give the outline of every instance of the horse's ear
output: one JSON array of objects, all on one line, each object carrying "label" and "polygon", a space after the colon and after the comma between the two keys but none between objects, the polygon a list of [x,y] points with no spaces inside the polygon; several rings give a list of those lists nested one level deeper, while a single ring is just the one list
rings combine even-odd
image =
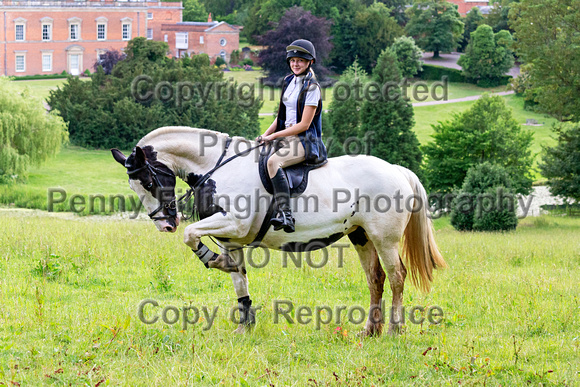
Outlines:
[{"label": "horse's ear", "polygon": [[136,167],[144,165],[147,158],[146,157],[145,153],[141,147],[137,146],[135,148],[135,155]]},{"label": "horse's ear", "polygon": [[116,149],[111,149],[112,154],[115,160],[122,165],[125,166],[126,157],[120,150]]}]

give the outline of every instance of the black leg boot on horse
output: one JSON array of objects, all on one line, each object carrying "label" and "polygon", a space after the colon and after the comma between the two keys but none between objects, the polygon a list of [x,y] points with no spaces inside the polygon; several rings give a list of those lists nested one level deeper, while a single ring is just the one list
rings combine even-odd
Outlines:
[{"label": "black leg boot on horse", "polygon": [[271,220],[272,225],[274,226],[274,230],[279,230],[284,229],[285,232],[290,233],[295,232],[295,223],[290,206],[290,191],[288,182],[285,173],[280,167],[275,176],[271,178],[274,192],[274,200],[276,200],[277,212]]}]

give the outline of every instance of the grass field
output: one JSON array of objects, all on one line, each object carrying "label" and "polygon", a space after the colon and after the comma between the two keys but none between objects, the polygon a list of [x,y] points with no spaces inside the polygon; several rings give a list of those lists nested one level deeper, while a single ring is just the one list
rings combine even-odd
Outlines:
[{"label": "grass field", "polygon": [[[401,336],[361,339],[355,335],[363,326],[347,322],[323,324],[319,331],[314,324],[289,324],[283,319],[274,324],[274,300],[288,300],[297,305],[360,306],[368,311],[368,292],[364,275],[352,248],[345,251],[344,268],[339,268],[332,248],[329,263],[321,269],[280,265],[280,254],[274,253],[265,269],[249,268],[250,290],[254,304],[262,307],[257,314],[258,324],[250,334],[233,336],[235,325],[229,318],[229,311],[237,302],[228,274],[205,269],[181,241],[181,232],[171,235],[158,233],[149,221],[120,221],[109,218],[59,218],[40,213],[21,210],[0,212],[0,381],[5,385],[161,385],[287,386],[456,385],[580,385],[580,223],[578,219],[546,217],[523,220],[515,233],[460,233],[452,229],[445,218],[436,221],[436,239],[450,268],[437,273],[432,292],[426,296],[407,284],[404,304],[408,310],[414,306],[440,306],[445,316],[441,325],[416,325],[407,320],[405,332]],[[170,325],[160,321],[149,326],[141,322],[136,309],[143,299],[155,299],[161,306],[147,310],[147,319],[168,306],[218,307],[212,328],[206,330],[205,318],[184,330],[179,323]],[[390,299],[388,285],[384,298]]]}]

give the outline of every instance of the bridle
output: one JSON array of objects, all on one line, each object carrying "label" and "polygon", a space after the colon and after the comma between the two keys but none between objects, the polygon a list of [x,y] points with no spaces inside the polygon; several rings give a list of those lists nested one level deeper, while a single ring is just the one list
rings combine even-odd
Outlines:
[{"label": "bridle", "polygon": [[[168,202],[163,203],[162,198],[159,198],[160,204],[157,208],[148,214],[149,218],[153,220],[158,220],[175,219],[177,216],[177,211],[176,200],[174,199]],[[158,173],[164,175],[171,177],[176,177],[172,172],[167,172],[153,166],[146,159],[145,165],[139,168],[132,170],[126,170],[129,177],[145,169],[149,171],[151,178],[158,188],[162,190],[166,188],[160,181],[158,177]],[[165,209],[167,214],[168,215],[164,215],[161,211]],[[154,216],[160,212],[161,212],[161,216]],[[152,183],[148,188],[150,189],[152,187]]]},{"label": "bridle", "polygon": [[[154,210],[148,214],[149,218],[153,220],[158,220],[175,219],[177,216],[178,208],[181,209],[183,219],[187,220],[192,218],[196,221],[199,220],[199,212],[194,203],[191,216],[186,216],[183,212],[190,200],[198,190],[212,175],[215,171],[236,158],[245,155],[254,150],[264,145],[266,142],[261,142],[254,146],[232,156],[225,160],[223,160],[232,141],[231,137],[228,137],[223,151],[215,166],[192,185],[188,183],[190,188],[181,196],[176,200],[174,197],[171,201],[163,203],[160,199],[161,204]],[[162,190],[165,188],[161,183],[157,175],[160,174],[175,178],[174,172],[167,172],[153,166],[146,160],[142,167],[132,170],[126,170],[129,176],[146,169],[148,170],[154,183]],[[165,209],[168,215],[161,214],[161,216],[154,216]]]}]

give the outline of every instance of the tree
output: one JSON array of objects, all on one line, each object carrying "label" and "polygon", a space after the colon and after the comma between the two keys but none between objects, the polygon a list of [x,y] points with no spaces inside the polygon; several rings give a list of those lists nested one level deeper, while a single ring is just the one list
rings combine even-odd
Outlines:
[{"label": "tree", "polygon": [[460,41],[459,50],[463,52],[469,43],[471,38],[471,33],[475,31],[482,23],[485,19],[478,7],[473,7],[468,13],[464,20],[464,31],[462,40]]},{"label": "tree", "polygon": [[397,58],[398,62],[398,66],[401,71],[401,75],[405,78],[413,78],[418,72],[422,71],[422,59],[423,53],[420,48],[416,46],[415,42],[412,37],[402,36],[404,37],[397,38],[391,47]]},{"label": "tree", "polygon": [[351,53],[352,58],[350,64],[357,56],[361,66],[368,72],[372,71],[382,50],[387,47],[391,46],[396,38],[403,35],[403,31],[396,21],[391,15],[389,10],[383,3],[374,3],[367,8],[356,13],[353,22],[355,37],[355,52]]},{"label": "tree", "polygon": [[510,28],[509,23],[509,14],[513,3],[519,3],[519,0],[503,0],[494,2],[493,6],[484,23],[490,25],[495,33],[504,30],[508,31],[513,34],[514,31]]},{"label": "tree", "polygon": [[208,17],[208,13],[205,8],[204,4],[199,2],[198,0],[183,0],[183,10],[182,17],[183,21],[187,21],[202,22],[207,21]]},{"label": "tree", "polygon": [[494,35],[492,28],[487,25],[480,25],[471,35],[471,39],[466,49],[465,54],[460,57],[457,63],[462,67],[466,78],[476,82],[481,85],[486,87],[498,85],[503,75],[510,70],[514,63],[514,57],[511,49],[512,37],[508,31],[502,30]]},{"label": "tree", "polygon": [[558,142],[556,146],[552,147],[544,147],[544,152],[542,162],[539,166],[543,176],[548,179],[548,185],[552,194],[566,198],[571,198],[577,202],[580,202],[580,122],[573,124],[560,124],[553,129],[558,136]]},{"label": "tree", "polygon": [[536,93],[535,97],[542,111],[552,115],[561,121],[580,121],[580,89],[578,82],[580,71],[580,22],[580,7],[577,0],[528,0],[520,3],[513,3],[510,13],[510,24],[515,31],[516,51],[520,59],[529,66],[530,81]]},{"label": "tree", "polygon": [[488,161],[493,164],[503,166],[508,172],[516,192],[526,194],[530,191],[533,179],[530,173],[533,161],[530,149],[533,137],[532,133],[528,131],[522,131],[520,124],[514,119],[510,110],[501,97],[484,94],[470,109],[460,114],[455,114],[452,119],[433,126],[434,131],[433,140],[422,148],[426,156],[425,174],[428,180],[428,186],[431,191],[443,193],[448,193],[461,186],[470,167]]},{"label": "tree", "polygon": [[331,28],[332,40],[334,47],[330,54],[329,63],[337,72],[342,72],[356,60],[368,73],[372,70],[382,49],[391,45],[395,39],[403,34],[403,30],[391,15],[391,11],[384,4],[378,3],[367,7],[357,0],[347,0],[348,2],[342,7],[338,8],[338,16],[333,19],[334,23]]},{"label": "tree", "polygon": [[32,164],[39,164],[59,152],[62,143],[68,139],[65,122],[53,112],[47,113],[42,101],[32,96],[27,89],[21,93],[8,78],[0,77],[0,182],[5,183],[11,181],[16,177],[20,178]]},{"label": "tree", "polygon": [[[372,80],[377,84],[379,89],[387,89],[387,93],[379,93],[378,98],[367,98],[363,103],[360,113],[361,126],[359,137],[370,136],[373,140],[370,154],[392,163],[401,165],[419,173],[422,156],[416,136],[412,129],[414,125],[414,113],[412,105],[409,100],[403,98],[399,84],[401,80],[401,73],[398,67],[397,58],[393,51],[385,49],[378,58],[376,66],[373,71]],[[385,85],[391,86],[386,88]]]},{"label": "tree", "polygon": [[106,75],[111,74],[113,67],[120,61],[125,59],[126,55],[119,50],[108,50],[96,61],[93,67],[96,72],[100,66]]},{"label": "tree", "polygon": [[[325,142],[328,148],[328,156],[333,157],[342,155],[350,149],[345,149],[348,145],[348,139],[354,137],[358,136],[360,124],[360,112],[362,105],[362,94],[363,86],[368,80],[366,71],[355,61],[341,76],[339,80],[334,86],[336,94],[329,108],[328,119],[328,126],[324,126],[325,138]],[[358,88],[359,93],[357,96],[356,88]]]},{"label": "tree", "polygon": [[427,51],[431,51],[434,53],[433,57],[438,59],[440,51],[447,52],[452,51],[456,49],[463,33],[464,25],[457,10],[457,5],[449,3],[444,0],[433,0],[429,1],[423,0],[414,2],[413,7],[407,10],[410,19],[406,27],[406,33],[414,38],[418,46]]},{"label": "tree", "polygon": [[330,25],[330,21],[326,19],[314,17],[310,11],[306,11],[300,7],[293,7],[288,9],[278,24],[275,30],[270,31],[260,38],[261,43],[268,47],[260,52],[259,57],[260,64],[267,74],[266,82],[276,84],[286,75],[290,72],[289,68],[286,61],[286,47],[295,40],[300,39],[306,39],[312,42],[316,50],[316,61],[313,68],[320,81],[323,80],[328,71],[324,66],[323,63],[328,56],[332,46],[329,35]]},{"label": "tree", "polygon": [[462,186],[452,203],[451,220],[453,227],[461,231],[507,231],[517,228],[517,219],[515,195],[509,173],[506,169],[498,165],[487,162],[470,167]]},{"label": "tree", "polygon": [[69,124],[70,138],[74,144],[91,147],[131,149],[139,139],[152,130],[162,126],[175,125],[192,126],[221,131],[233,135],[255,138],[259,130],[259,112],[261,104],[249,90],[239,89],[235,82],[225,81],[221,71],[210,63],[209,57],[204,54],[176,59],[169,58],[164,55],[168,48],[167,43],[148,41],[143,38],[134,38],[126,48],[127,58],[117,63],[110,76],[101,71],[94,73],[88,83],[71,76],[65,84],[50,93],[49,103]]}]

